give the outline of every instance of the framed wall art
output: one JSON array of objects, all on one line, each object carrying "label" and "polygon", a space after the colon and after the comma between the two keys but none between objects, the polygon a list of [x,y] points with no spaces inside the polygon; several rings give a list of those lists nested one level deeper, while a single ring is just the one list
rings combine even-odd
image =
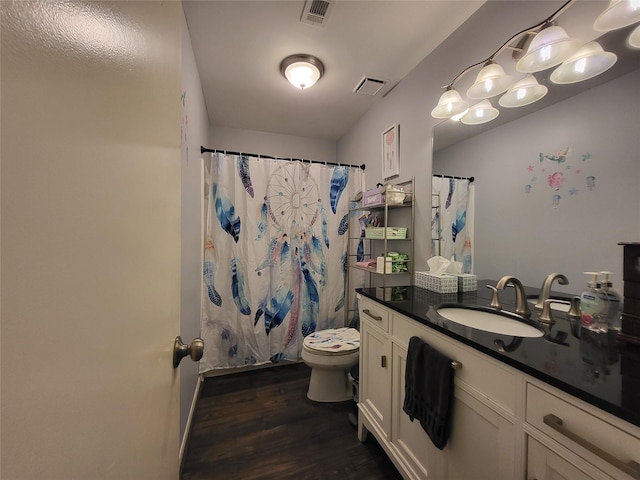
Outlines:
[{"label": "framed wall art", "polygon": [[387,179],[399,175],[400,171],[399,162],[399,124],[394,124],[382,132],[382,178]]}]

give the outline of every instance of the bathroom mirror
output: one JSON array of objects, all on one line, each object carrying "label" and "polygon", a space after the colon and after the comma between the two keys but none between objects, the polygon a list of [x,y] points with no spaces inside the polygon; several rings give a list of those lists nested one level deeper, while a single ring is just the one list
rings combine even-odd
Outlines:
[{"label": "bathroom mirror", "polygon": [[[553,69],[535,74],[538,81],[549,88],[549,94],[540,101],[525,107],[501,110],[498,119],[483,125],[469,126],[447,119],[433,129],[433,174],[475,177],[474,272],[481,278],[499,278],[504,274],[515,275],[528,285],[539,286],[549,272],[565,273],[571,283],[566,286],[554,285],[554,290],[579,294],[588,281],[584,271],[611,271],[615,289],[622,293],[622,249],[617,242],[640,241],[640,50],[628,48],[625,40],[636,25],[610,32],[598,38],[605,50],[612,51],[619,57],[616,65],[600,76],[573,85],[557,85],[548,81]],[[497,106],[499,97],[494,97],[491,102]]]}]

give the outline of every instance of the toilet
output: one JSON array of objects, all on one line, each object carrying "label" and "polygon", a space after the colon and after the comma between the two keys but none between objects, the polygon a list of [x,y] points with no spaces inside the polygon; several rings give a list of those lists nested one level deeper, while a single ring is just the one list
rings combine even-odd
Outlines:
[{"label": "toilet", "polygon": [[352,385],[348,378],[348,371],[359,362],[360,333],[355,329],[346,327],[345,328],[321,330],[310,334],[304,339],[301,358],[312,369],[307,396],[310,400],[317,402],[339,402],[353,399]]}]

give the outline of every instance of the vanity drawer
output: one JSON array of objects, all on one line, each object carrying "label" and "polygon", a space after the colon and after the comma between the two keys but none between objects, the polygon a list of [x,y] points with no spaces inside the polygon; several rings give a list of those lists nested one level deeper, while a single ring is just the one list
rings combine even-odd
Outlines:
[{"label": "vanity drawer", "polygon": [[451,359],[462,364],[462,368],[456,370],[455,375],[458,386],[471,390],[475,396],[482,396],[484,404],[500,407],[504,414],[515,416],[518,399],[518,389],[521,384],[518,380],[514,370],[504,366],[498,362],[483,354],[475,351],[409,318],[393,313],[391,321],[391,329],[394,342],[408,349],[409,340],[412,336],[416,336]]},{"label": "vanity drawer", "polygon": [[359,296],[360,319],[365,319],[386,333],[389,331],[389,311],[378,303],[367,300],[364,296]]},{"label": "vanity drawer", "polygon": [[640,462],[640,428],[619,420],[593,407],[562,393],[557,394],[543,389],[531,383],[527,383],[526,396],[526,422],[533,426],[602,470],[617,478],[640,478],[640,465],[632,466],[637,472],[624,477],[622,473],[630,462]]}]

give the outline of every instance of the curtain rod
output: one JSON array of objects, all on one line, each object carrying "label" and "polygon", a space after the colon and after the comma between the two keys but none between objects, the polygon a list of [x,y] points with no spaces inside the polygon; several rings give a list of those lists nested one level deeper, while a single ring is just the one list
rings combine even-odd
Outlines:
[{"label": "curtain rod", "polygon": [[457,179],[464,180],[468,180],[472,183],[475,179],[475,177],[466,177],[454,176],[438,174],[433,174],[432,176],[436,177],[445,178]]},{"label": "curtain rod", "polygon": [[311,163],[324,164],[322,165],[342,166],[354,168],[359,168],[365,170],[366,165],[364,164],[359,165],[345,164],[331,162],[321,161],[307,160],[299,158],[293,158],[285,157],[287,158],[255,154],[251,153],[237,152],[227,150],[211,149],[201,146],[201,154],[206,152],[215,153],[221,153],[234,155],[238,155],[269,159],[277,160],[292,161],[297,161]]}]

